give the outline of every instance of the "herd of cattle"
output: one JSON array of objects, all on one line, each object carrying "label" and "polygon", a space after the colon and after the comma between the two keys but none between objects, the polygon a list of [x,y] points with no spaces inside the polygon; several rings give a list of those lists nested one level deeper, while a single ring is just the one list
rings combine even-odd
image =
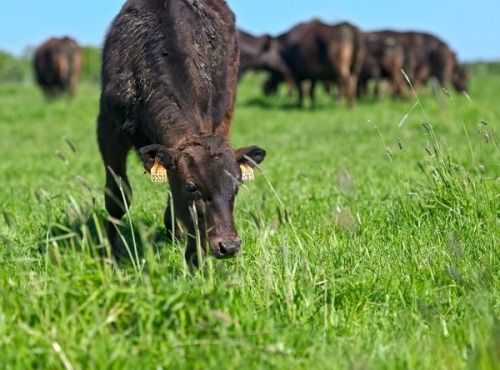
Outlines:
[{"label": "herd of cattle", "polygon": [[[447,87],[453,85],[456,90],[463,91],[467,90],[468,77],[467,72],[457,61],[456,55],[445,42],[430,34],[421,32],[400,32],[388,30],[369,32],[362,32],[358,27],[346,22],[333,25],[324,24],[318,20],[298,24],[288,31],[276,37],[265,35],[257,37],[238,29],[238,41],[240,53],[238,80],[249,70],[266,70],[269,74],[262,87],[264,94],[269,95],[276,93],[279,83],[284,82],[288,85],[289,93],[296,89],[299,97],[299,105],[303,105],[304,93],[303,81],[310,81],[309,93],[313,105],[315,86],[318,81],[322,82],[329,93],[333,83],[337,88],[336,96],[339,100],[345,95],[351,108],[354,104],[355,98],[368,94],[369,81],[374,81],[374,96],[380,96],[380,81],[386,80],[394,97],[405,98],[407,89],[403,70],[415,88],[421,86],[433,78],[442,86]],[[38,83],[48,97],[67,92],[70,97],[74,96],[82,65],[83,53],[75,40],[68,37],[50,39],[40,46],[36,52],[34,65]]]},{"label": "herd of cattle", "polygon": [[299,104],[302,105],[304,95],[302,82],[308,80],[312,83],[309,92],[314,105],[314,85],[321,80],[329,90],[332,83],[337,86],[337,99],[346,96],[352,108],[356,96],[367,94],[368,81],[373,80],[375,87],[375,95],[379,95],[379,84],[383,78],[389,82],[393,96],[405,97],[407,84],[402,71],[404,71],[415,88],[434,78],[444,87],[452,85],[459,91],[465,91],[467,87],[467,71],[458,64],[456,55],[445,42],[430,34],[419,32],[399,32],[387,30],[363,33],[359,28],[346,22],[334,25],[328,25],[318,21],[298,24],[288,31],[276,37],[267,35],[256,37],[239,30],[240,62],[239,79],[250,69],[269,71],[269,76],[262,88],[266,95],[276,92],[279,82],[286,82],[291,89],[298,89]]}]

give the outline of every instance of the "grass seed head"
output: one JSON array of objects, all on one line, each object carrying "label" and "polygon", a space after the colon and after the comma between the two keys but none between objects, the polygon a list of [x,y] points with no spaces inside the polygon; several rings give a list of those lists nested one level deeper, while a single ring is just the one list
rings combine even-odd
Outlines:
[{"label": "grass seed head", "polygon": [[488,131],[485,129],[483,132],[483,136],[487,144],[488,142],[489,144],[490,139]]},{"label": "grass seed head", "polygon": [[405,69],[401,69],[401,71],[405,79],[410,87],[413,87],[409,77],[408,76],[404,70]]},{"label": "grass seed head", "polygon": [[452,97],[448,90],[447,89],[443,87],[442,90],[448,97],[448,98],[452,99]]},{"label": "grass seed head", "polygon": [[77,176],[77,181],[87,189],[87,190],[92,191],[92,188],[91,187],[87,182],[82,176]]},{"label": "grass seed head", "polygon": [[472,102],[472,100],[469,95],[468,95],[466,91],[463,91],[464,96],[471,102]]},{"label": "grass seed head", "polygon": [[70,148],[73,153],[76,153],[77,151],[77,150],[74,144],[66,137],[64,137],[64,140]]},{"label": "grass seed head", "polygon": [[65,156],[58,150],[56,150],[55,154],[63,161],[65,165],[69,165],[69,162]]}]

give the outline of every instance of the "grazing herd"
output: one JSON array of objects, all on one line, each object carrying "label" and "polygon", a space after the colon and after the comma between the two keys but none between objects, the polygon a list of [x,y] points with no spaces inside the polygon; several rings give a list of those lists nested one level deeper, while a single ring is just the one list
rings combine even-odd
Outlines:
[{"label": "grazing herd", "polygon": [[[323,83],[326,90],[330,93],[332,85],[337,87],[335,96],[338,101],[345,96],[350,107],[354,106],[355,97],[370,96],[379,97],[381,93],[381,83],[385,81],[391,95],[395,98],[404,98],[409,94],[403,71],[416,89],[434,79],[443,87],[453,86],[457,91],[466,91],[468,86],[468,71],[458,63],[455,52],[443,41],[431,34],[420,32],[400,32],[389,30],[363,32],[355,26],[346,22],[330,25],[315,20],[297,25],[275,38],[269,35],[254,36],[242,30],[237,31],[239,54],[238,82],[250,70],[267,70],[268,76],[261,88],[265,95],[275,94],[280,83],[285,82],[290,95],[295,89],[298,93],[298,105],[303,106],[305,90],[302,82],[309,81],[310,85],[308,92],[313,106],[315,86],[318,81]],[[48,99],[65,93],[73,99],[83,63],[83,52],[75,40],[67,36],[60,38],[50,38],[37,49],[34,60],[34,68],[37,82]],[[373,85],[373,91],[368,90]]]},{"label": "grazing herd", "polygon": [[347,97],[349,106],[353,108],[355,96],[369,95],[368,89],[370,80],[374,82],[374,95],[379,96],[381,80],[386,80],[394,97],[406,98],[406,82],[402,70],[416,89],[433,78],[443,87],[453,86],[459,91],[465,91],[467,87],[467,71],[458,64],[455,54],[446,43],[435,36],[420,32],[398,32],[388,30],[364,33],[354,25],[345,22],[333,25],[328,25],[318,21],[299,24],[277,37],[266,36],[254,37],[240,30],[239,37],[242,60],[252,61],[240,64],[239,77],[250,69],[260,69],[269,71],[269,76],[262,87],[266,96],[275,92],[279,83],[287,80],[289,88],[298,90],[299,105],[303,104],[304,90],[303,81],[307,80],[311,83],[309,94],[314,106],[314,86],[319,81],[323,82],[328,91],[333,83],[337,88],[336,98]]},{"label": "grazing herd", "polygon": [[[153,181],[168,181],[171,199],[167,201],[164,219],[168,237],[175,238],[184,233],[187,239],[185,259],[188,264],[200,267],[208,252],[219,259],[237,256],[240,251],[240,240],[234,223],[233,210],[236,195],[243,181],[253,179],[253,168],[264,160],[266,151],[255,145],[233,150],[229,137],[235,104],[237,84],[248,70],[266,70],[269,75],[263,86],[265,94],[275,93],[279,84],[285,81],[290,91],[297,90],[301,106],[304,99],[304,80],[311,83],[309,94],[314,105],[314,85],[320,81],[328,91],[335,85],[337,99],[347,98],[349,108],[354,106],[356,97],[368,93],[369,81],[374,80],[375,94],[379,94],[381,79],[388,79],[393,96],[405,97],[406,91],[402,69],[416,86],[426,83],[432,77],[445,86],[452,84],[460,91],[467,88],[467,73],[458,64],[455,55],[443,41],[425,33],[384,31],[365,33],[350,23],[329,25],[316,21],[299,24],[277,37],[265,36],[255,37],[236,28],[234,15],[224,0],[128,0],[110,26],[103,49],[102,84],[97,130],[97,137],[106,175],[105,207],[109,215],[107,234],[113,255],[118,259],[121,253],[118,222],[126,212],[132,195],[126,171],[127,156],[130,150],[135,150]],[[74,40],[66,37],[61,39],[51,38],[37,50],[34,63],[38,83],[49,98],[64,92],[73,98],[82,64],[82,51]]]}]

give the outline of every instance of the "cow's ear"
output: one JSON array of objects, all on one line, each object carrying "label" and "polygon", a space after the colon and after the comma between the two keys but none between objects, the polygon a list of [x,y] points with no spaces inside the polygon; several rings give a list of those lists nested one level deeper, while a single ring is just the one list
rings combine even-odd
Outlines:
[{"label": "cow's ear", "polygon": [[237,162],[241,165],[245,165],[249,166],[253,168],[264,160],[266,154],[265,150],[257,146],[246,147],[235,150],[235,155]]},{"label": "cow's ear", "polygon": [[171,168],[173,164],[172,156],[167,148],[161,145],[154,144],[143,147],[139,149],[139,156],[143,163],[146,170],[150,171],[155,163],[155,158],[162,165],[167,169]]}]

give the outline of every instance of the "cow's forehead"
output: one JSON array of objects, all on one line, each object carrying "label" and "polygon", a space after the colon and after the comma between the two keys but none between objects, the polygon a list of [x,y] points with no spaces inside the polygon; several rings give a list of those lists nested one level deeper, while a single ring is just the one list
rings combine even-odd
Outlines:
[{"label": "cow's forehead", "polygon": [[180,159],[185,158],[188,164],[195,164],[201,166],[203,166],[211,164],[215,166],[220,166],[221,164],[230,163],[235,161],[234,153],[230,146],[222,145],[216,147],[212,147],[203,145],[196,144],[186,147],[180,154]]},{"label": "cow's forehead", "polygon": [[228,179],[237,175],[238,167],[233,151],[226,148],[215,152],[209,148],[202,146],[193,146],[186,149],[179,155],[177,165],[180,176],[186,180],[190,179],[202,183],[213,183],[224,182]]}]

